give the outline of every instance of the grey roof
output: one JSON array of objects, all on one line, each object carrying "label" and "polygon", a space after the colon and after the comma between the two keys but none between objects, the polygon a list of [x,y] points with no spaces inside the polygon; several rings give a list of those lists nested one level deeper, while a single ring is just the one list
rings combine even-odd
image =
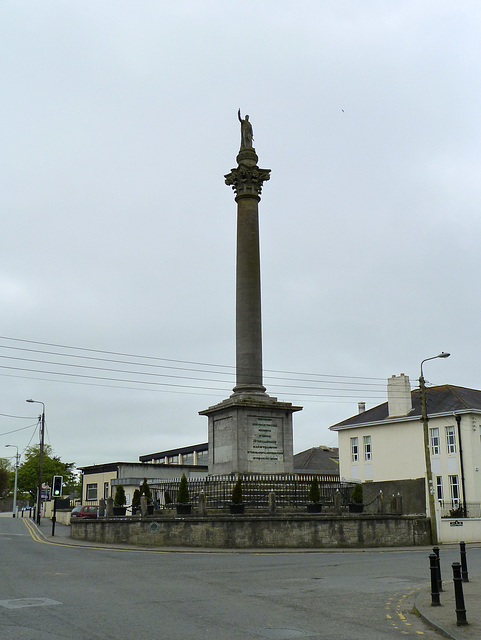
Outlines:
[{"label": "grey roof", "polygon": [[155,453],[139,456],[139,460],[142,462],[146,462],[155,459],[160,459],[166,457],[178,455],[180,454],[183,455],[194,452],[199,452],[208,451],[208,443],[203,443],[195,445],[182,447],[174,449],[166,450]]},{"label": "grey roof", "polygon": [[339,452],[338,448],[332,448],[325,446],[317,446],[298,453],[293,456],[294,470],[297,473],[312,473],[324,475],[339,475]]},{"label": "grey roof", "polygon": [[[441,385],[426,388],[426,402],[428,414],[439,414],[473,410],[481,412],[481,391],[473,389],[451,385]],[[388,416],[388,403],[386,402],[333,425],[329,428],[334,430],[388,420],[394,420]],[[411,392],[412,409],[404,418],[421,418],[421,407],[420,390],[416,389]]]}]

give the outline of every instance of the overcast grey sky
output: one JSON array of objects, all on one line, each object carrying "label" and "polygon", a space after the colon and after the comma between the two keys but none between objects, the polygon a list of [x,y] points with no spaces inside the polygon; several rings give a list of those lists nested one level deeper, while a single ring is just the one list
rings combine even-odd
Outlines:
[{"label": "overcast grey sky", "polygon": [[137,460],[141,454],[207,441],[207,419],[196,413],[228,397],[235,382],[235,250],[236,204],[223,176],[234,167],[240,139],[237,108],[250,115],[260,167],[272,169],[260,205],[265,383],[270,394],[305,407],[294,416],[294,451],[321,444],[337,445],[329,426],[356,413],[359,400],[369,407],[385,400],[386,378],[404,371],[415,384],[421,360],[447,350],[452,357],[425,365],[427,381],[481,388],[479,275],[481,226],[481,81],[481,4],[477,1],[248,1],[31,1],[0,4],[1,136],[0,198],[2,219],[0,289],[1,310],[0,381],[0,447],[15,443],[22,450],[31,440],[40,405],[25,404],[27,397],[46,403],[47,439],[58,456],[79,466],[105,462]]}]

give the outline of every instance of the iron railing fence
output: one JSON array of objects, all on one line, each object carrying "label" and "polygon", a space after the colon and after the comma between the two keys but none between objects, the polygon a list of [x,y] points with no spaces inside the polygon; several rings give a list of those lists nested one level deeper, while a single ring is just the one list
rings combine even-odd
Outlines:
[{"label": "iron railing fence", "polygon": [[[301,476],[295,475],[245,474],[242,478],[242,484],[243,502],[251,508],[263,509],[268,507],[269,493],[274,491],[276,500],[276,506],[283,508],[297,508],[304,507],[308,501],[308,494],[314,475]],[[232,491],[237,480],[237,475],[226,475],[202,478],[188,479],[190,502],[196,506],[202,491],[205,495],[207,509],[221,509],[231,502]],[[351,491],[354,484],[340,481],[338,476],[316,476],[318,480],[322,504],[333,504],[336,492],[340,492],[343,505],[349,503]],[[162,508],[169,507],[168,501],[176,502],[180,479],[156,480],[149,483],[152,491],[154,502]]]},{"label": "iron railing fence", "polygon": [[443,501],[438,504],[440,504],[441,518],[481,518],[481,503],[475,503],[471,502],[463,503],[459,501]]}]

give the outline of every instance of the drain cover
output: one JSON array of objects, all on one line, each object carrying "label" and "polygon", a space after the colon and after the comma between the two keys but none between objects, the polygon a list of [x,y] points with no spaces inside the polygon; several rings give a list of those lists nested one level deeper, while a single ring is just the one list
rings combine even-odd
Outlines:
[{"label": "drain cover", "polygon": [[33,607],[53,605],[58,605],[63,603],[47,598],[18,598],[20,599],[0,600],[0,606],[10,609],[15,609],[29,607]]}]

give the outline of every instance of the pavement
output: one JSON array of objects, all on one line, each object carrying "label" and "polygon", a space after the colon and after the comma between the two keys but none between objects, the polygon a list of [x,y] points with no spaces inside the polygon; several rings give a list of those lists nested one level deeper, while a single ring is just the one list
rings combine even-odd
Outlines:
[{"label": "pavement", "polygon": [[[453,580],[443,580],[443,590],[440,595],[440,606],[432,606],[431,586],[428,582],[418,592],[415,599],[415,610],[424,621],[442,635],[453,640],[481,640],[481,576],[472,576],[468,573],[469,581],[462,583],[465,608],[468,625],[458,627]],[[70,538],[70,526],[56,523],[55,527],[54,536],[52,536],[52,521],[42,517],[40,528],[36,527],[44,541],[64,545],[111,549],[116,548],[125,550],[130,548],[139,552],[139,546],[118,545],[94,543]],[[179,548],[158,548],[142,547],[142,549],[158,552],[186,552],[207,553],[232,552],[232,550]],[[313,552],[320,552],[316,550],[288,550],[292,552],[306,551]],[[235,552],[249,552],[249,550],[240,550],[236,549]],[[321,551],[339,552],[339,549]],[[428,553],[432,552],[432,548],[425,548]],[[469,553],[468,555],[468,571],[469,573]],[[353,552],[357,550],[344,550]],[[33,519],[28,521],[33,524]]]}]

